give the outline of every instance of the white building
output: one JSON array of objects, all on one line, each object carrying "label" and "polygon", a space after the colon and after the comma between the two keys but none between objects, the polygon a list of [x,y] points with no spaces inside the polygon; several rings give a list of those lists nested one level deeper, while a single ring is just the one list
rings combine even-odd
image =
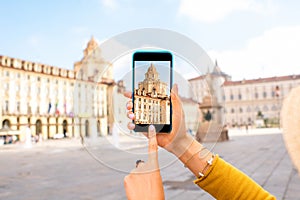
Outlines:
[{"label": "white building", "polygon": [[[217,62],[214,70],[210,73],[189,80],[194,94],[194,98],[197,102],[202,103],[204,97],[212,95],[216,97],[218,102],[223,106],[222,111],[223,115],[222,122],[231,126],[256,125],[256,121],[260,119],[270,124],[278,124],[279,120],[281,107],[283,100],[292,89],[300,84],[300,75],[295,75],[263,78],[237,81],[231,81],[231,77],[220,71]],[[218,88],[209,88],[208,83],[212,80]]]},{"label": "white building", "polygon": [[[83,59],[75,64],[74,70],[68,70],[40,63],[32,62],[6,56],[0,56],[0,75],[1,79],[0,90],[0,115],[1,127],[7,126],[15,130],[23,130],[29,125],[33,135],[39,135],[44,139],[51,138],[58,132],[70,137],[89,136],[92,130],[98,130],[98,135],[106,135],[108,131],[109,121],[108,101],[111,88],[113,84],[112,71],[112,65],[102,59],[98,45],[93,37],[84,51],[84,55]],[[103,79],[98,76],[104,71]],[[22,140],[22,134],[20,139]]]}]

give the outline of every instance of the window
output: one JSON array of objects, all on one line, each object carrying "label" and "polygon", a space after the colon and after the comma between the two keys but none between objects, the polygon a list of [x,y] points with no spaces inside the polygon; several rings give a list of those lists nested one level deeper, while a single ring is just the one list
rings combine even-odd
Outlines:
[{"label": "window", "polygon": [[241,100],[242,99],[242,95],[240,94],[238,94],[238,99]]},{"label": "window", "polygon": [[256,106],[255,110],[256,112],[260,111],[260,110],[259,106]]},{"label": "window", "polygon": [[255,92],[255,97],[257,100],[259,96],[257,92]]},{"label": "window", "polygon": [[17,112],[20,112],[20,102],[17,102]]},{"label": "window", "polygon": [[235,112],[233,107],[231,110],[231,113],[234,113]]},{"label": "window", "polygon": [[37,77],[37,81],[40,81],[41,80],[40,77]]},{"label": "window", "polygon": [[231,101],[232,100],[234,100],[234,95],[232,93],[230,96]]},{"label": "window", "polygon": [[267,94],[264,90],[263,95],[264,96],[262,97],[267,98]]},{"label": "window", "polygon": [[239,112],[242,113],[243,113],[243,109],[241,108],[239,108]]},{"label": "window", "polygon": [[7,99],[5,102],[5,112],[8,112],[9,108],[9,101]]},{"label": "window", "polygon": [[275,97],[275,91],[272,91],[271,94],[272,97]]},{"label": "window", "polygon": [[9,71],[6,71],[6,76],[9,77]]},{"label": "window", "polygon": [[4,89],[7,90],[9,89],[9,83],[5,83],[4,85]]}]

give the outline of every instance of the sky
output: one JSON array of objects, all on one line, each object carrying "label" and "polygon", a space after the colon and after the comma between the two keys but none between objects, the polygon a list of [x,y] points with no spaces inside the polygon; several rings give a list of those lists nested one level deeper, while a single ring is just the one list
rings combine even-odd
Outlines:
[{"label": "sky", "polygon": [[1,6],[0,19],[1,23],[0,40],[0,55],[6,55],[12,57],[69,69],[73,69],[74,62],[79,61],[83,56],[83,50],[92,35],[100,42],[124,32],[142,28],[159,28],[175,31],[188,37],[197,43],[206,51],[213,61],[217,60],[218,64],[222,71],[232,76],[232,80],[250,79],[264,77],[300,74],[300,59],[298,59],[300,50],[300,1],[293,0],[209,0],[154,0],[150,1],[130,0],[57,0],[47,1],[29,0],[25,1],[11,0],[1,0]]}]

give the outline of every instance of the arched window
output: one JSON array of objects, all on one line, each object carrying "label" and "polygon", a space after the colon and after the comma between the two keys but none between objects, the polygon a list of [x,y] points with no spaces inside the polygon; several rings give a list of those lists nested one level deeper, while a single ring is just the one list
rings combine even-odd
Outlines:
[{"label": "arched window", "polygon": [[40,135],[42,132],[42,123],[40,119],[39,118],[36,122],[36,135]]},{"label": "arched window", "polygon": [[3,128],[10,128],[11,124],[9,120],[8,119],[4,119],[6,120],[3,120],[2,125]]}]

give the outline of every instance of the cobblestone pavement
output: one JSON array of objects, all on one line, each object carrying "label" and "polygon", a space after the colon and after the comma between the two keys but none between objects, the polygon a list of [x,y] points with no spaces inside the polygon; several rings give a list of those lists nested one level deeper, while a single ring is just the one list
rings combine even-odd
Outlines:
[{"label": "cobblestone pavement", "polygon": [[[26,148],[22,145],[14,145],[0,146],[0,199],[81,199],[85,200],[94,199],[126,199],[123,183],[123,178],[133,167],[136,159],[146,159],[146,151],[145,141],[133,141],[127,140],[120,145],[120,151],[103,138],[98,141],[97,146],[84,149],[79,140],[69,139],[54,141],[47,141],[40,144],[34,144],[32,148]],[[213,151],[246,173],[279,199],[291,200],[300,199],[300,178],[292,164],[283,142],[282,134],[264,134],[234,136],[227,142],[222,142],[215,145],[210,143],[206,144],[209,148],[214,147]],[[214,199],[209,195],[200,189],[191,182],[194,178],[188,170],[170,154],[160,148],[159,153],[160,165],[162,169],[162,175],[164,183],[166,199],[190,199]]]}]

